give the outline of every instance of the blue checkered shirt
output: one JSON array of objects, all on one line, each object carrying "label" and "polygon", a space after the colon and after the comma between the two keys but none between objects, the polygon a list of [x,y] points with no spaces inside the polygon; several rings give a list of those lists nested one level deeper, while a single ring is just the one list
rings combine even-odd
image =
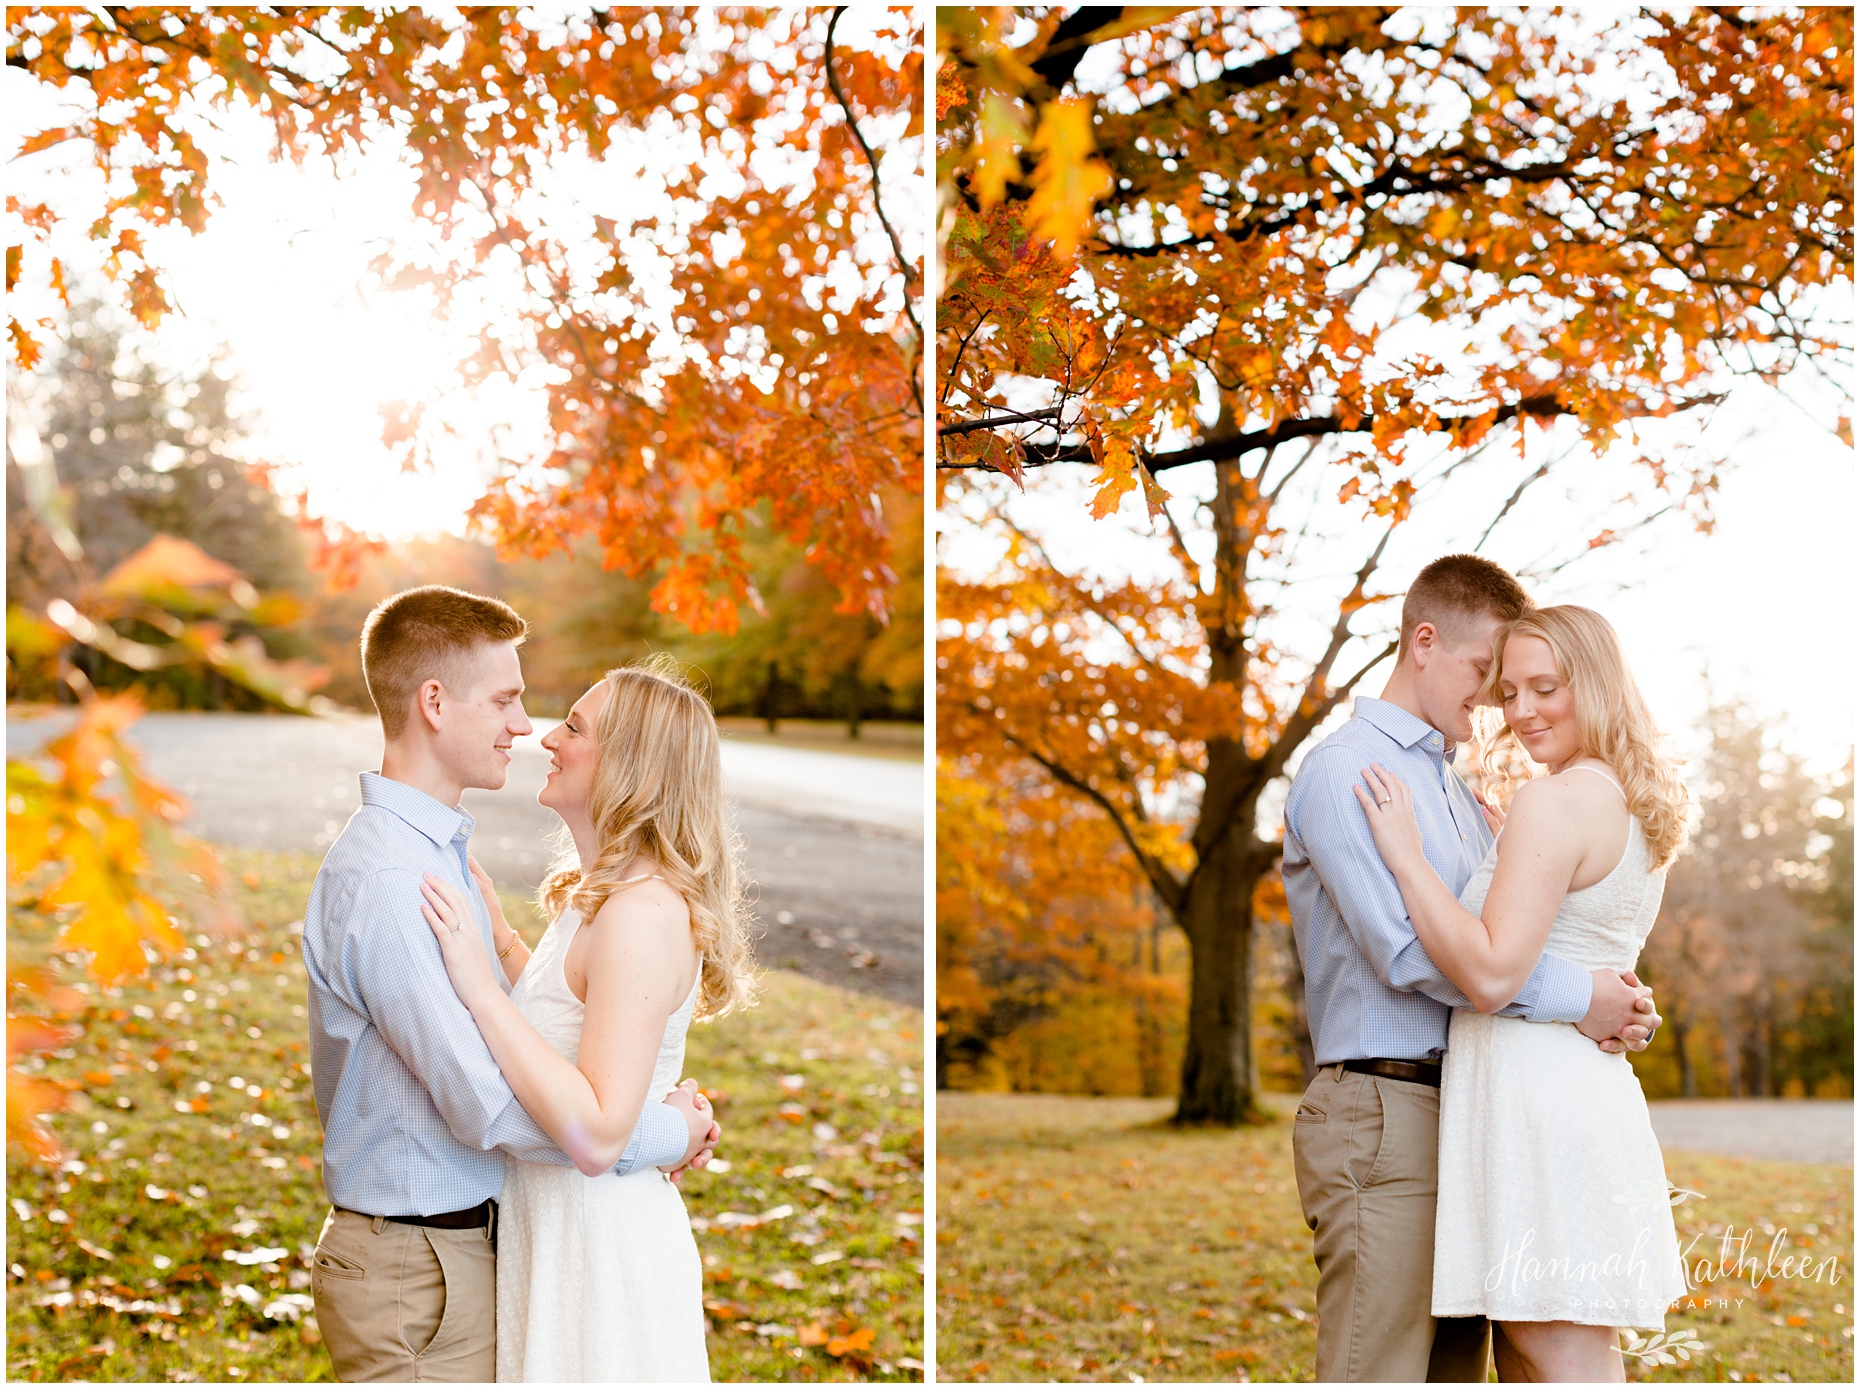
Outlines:
[{"label": "blue checkered shirt", "polygon": [[[1317,1065],[1362,1058],[1437,1059],[1445,1052],[1451,1011],[1473,1005],[1440,971],[1414,934],[1397,883],[1375,846],[1365,812],[1352,791],[1372,761],[1400,776],[1412,790],[1428,861],[1458,896],[1493,842],[1474,795],[1449,765],[1453,751],[1438,730],[1386,700],[1358,698],[1354,717],[1305,756],[1286,804],[1283,879],[1305,977],[1307,1010]],[[1593,982],[1588,970],[1546,954],[1504,1014],[1536,1022],[1577,1022],[1589,1011]]]},{"label": "blue checkered shirt", "polygon": [[[501,1194],[505,1153],[533,1162],[573,1165],[517,1101],[447,975],[437,943],[422,913],[420,883],[430,871],[464,890],[486,950],[495,954],[490,915],[466,868],[473,818],[406,784],[372,773],[360,774],[362,804],[333,844],[316,877],[305,916],[302,956],[307,967],[313,1086],[324,1133],[324,1184],[332,1203],[373,1216],[428,1215],[473,1207]],[[675,1109],[649,1100],[616,1172],[621,1174],[678,1161],[686,1153],[687,1124]]]}]

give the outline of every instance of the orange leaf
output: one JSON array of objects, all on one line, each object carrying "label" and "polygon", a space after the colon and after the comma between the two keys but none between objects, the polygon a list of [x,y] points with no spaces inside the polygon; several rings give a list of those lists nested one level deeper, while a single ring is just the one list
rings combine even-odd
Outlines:
[{"label": "orange leaf", "polygon": [[1075,98],[1054,102],[1045,107],[1031,147],[1041,156],[1031,179],[1036,190],[1027,207],[1027,217],[1036,238],[1051,240],[1059,258],[1070,258],[1089,227],[1095,203],[1111,186],[1111,175],[1105,164],[1094,156],[1095,144],[1092,131],[1093,102]]},{"label": "orange leaf", "polygon": [[829,1355],[836,1357],[860,1353],[870,1349],[875,1339],[875,1331],[870,1328],[860,1328],[843,1337],[834,1337],[827,1342],[826,1348]]}]

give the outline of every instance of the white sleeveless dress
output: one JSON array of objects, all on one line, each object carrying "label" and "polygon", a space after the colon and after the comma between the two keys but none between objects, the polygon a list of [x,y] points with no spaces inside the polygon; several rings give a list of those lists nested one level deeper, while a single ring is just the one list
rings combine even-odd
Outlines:
[{"label": "white sleeveless dress", "polygon": [[[1625,1054],[1605,1053],[1573,1026],[1455,1010],[1443,1065],[1440,1108],[1438,1193],[1432,1310],[1436,1317],[1485,1316],[1496,1321],[1556,1322],[1663,1329],[1666,1307],[1687,1293],[1662,1159],[1639,1082]],[[1564,896],[1544,951],[1587,969],[1631,970],[1659,909],[1665,873],[1649,871],[1650,851],[1638,820],[1630,815],[1626,849],[1619,864],[1602,881]],[[1467,910],[1480,913],[1494,874],[1496,843],[1460,896]]]},{"label": "white sleeveless dress", "polygon": [[[507,1157],[497,1236],[497,1377],[499,1382],[708,1382],[701,1262],[678,1188],[658,1169],[588,1178],[573,1167],[538,1164]],[[563,966],[580,918],[569,910],[550,926],[510,995],[522,1014],[560,1055],[576,1062],[585,1008],[567,986]],[[667,1022],[648,1094],[657,1098],[678,1083],[683,1073],[685,1036],[697,998],[697,984]]]}]

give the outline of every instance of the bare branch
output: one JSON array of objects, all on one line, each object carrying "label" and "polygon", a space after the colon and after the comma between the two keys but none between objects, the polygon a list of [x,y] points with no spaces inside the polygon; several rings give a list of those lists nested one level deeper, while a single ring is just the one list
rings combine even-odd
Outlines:
[{"label": "bare branch", "polygon": [[1054,760],[1009,734],[1001,733],[1005,742],[1042,767],[1059,783],[1087,797],[1106,813],[1133,854],[1157,895],[1172,914],[1179,915],[1184,904],[1186,887],[1170,870],[1142,847],[1122,809],[1091,784]]},{"label": "bare branch", "polygon": [[1477,551],[1515,506],[1529,487],[1547,475],[1553,462],[1561,460],[1547,461],[1525,477],[1504,503],[1474,544],[1472,550]]},{"label": "bare branch", "polygon": [[1391,523],[1356,575],[1352,588],[1342,601],[1326,652],[1313,669],[1294,711],[1262,763],[1261,782],[1277,774],[1291,753],[1325,717],[1343,695],[1327,685],[1328,675],[1342,649],[1351,638],[1349,621],[1364,604],[1365,589],[1399,523]]},{"label": "bare branch", "polygon": [[[918,344],[918,366],[922,365],[924,338],[923,330],[912,307],[910,290],[917,278],[915,270],[904,254],[900,241],[883,208],[878,164],[875,155],[861,132],[849,101],[834,70],[833,59],[834,34],[839,21],[849,7],[843,5],[835,8],[829,24],[825,43],[824,64],[828,84],[843,112],[849,129],[870,167],[873,186],[873,208],[888,237],[904,282],[901,298],[906,318],[910,322]],[[913,371],[912,390],[921,412],[923,402],[919,371]]]},{"label": "bare branch", "polygon": [[[1266,500],[1269,505],[1275,504],[1286,487],[1318,450],[1319,444],[1318,439],[1313,439],[1304,454],[1298,458],[1287,472],[1283,475],[1266,495]],[[1265,468],[1263,464],[1259,476],[1263,483]]]}]

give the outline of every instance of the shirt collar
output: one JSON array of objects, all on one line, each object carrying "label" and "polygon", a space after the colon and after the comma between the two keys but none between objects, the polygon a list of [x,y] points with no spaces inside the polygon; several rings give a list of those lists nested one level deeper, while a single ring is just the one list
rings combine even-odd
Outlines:
[{"label": "shirt collar", "polygon": [[447,807],[423,791],[375,772],[362,772],[360,778],[362,803],[385,809],[428,837],[436,846],[444,848],[460,837],[468,839],[475,827],[474,819],[460,807]]},{"label": "shirt collar", "polygon": [[1451,761],[1457,749],[1440,732],[1412,713],[1390,702],[1368,697],[1357,697],[1354,706],[1354,714],[1386,734],[1407,750],[1420,745],[1430,755]]}]

